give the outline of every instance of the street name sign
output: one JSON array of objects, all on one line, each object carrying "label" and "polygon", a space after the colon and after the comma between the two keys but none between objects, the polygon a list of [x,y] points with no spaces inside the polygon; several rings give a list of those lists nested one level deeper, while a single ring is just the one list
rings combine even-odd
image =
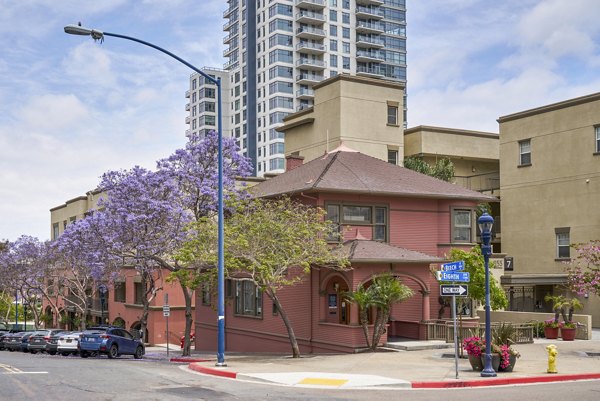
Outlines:
[{"label": "street name sign", "polygon": [[468,272],[442,272],[438,271],[437,274],[438,281],[444,281],[465,282],[469,282],[470,280],[470,273]]},{"label": "street name sign", "polygon": [[468,285],[464,284],[458,284],[456,285],[440,285],[440,295],[443,296],[460,296],[464,297],[468,296]]},{"label": "street name sign", "polygon": [[445,263],[441,265],[441,267],[442,271],[447,272],[461,271],[465,269],[464,261],[457,261],[455,262]]}]

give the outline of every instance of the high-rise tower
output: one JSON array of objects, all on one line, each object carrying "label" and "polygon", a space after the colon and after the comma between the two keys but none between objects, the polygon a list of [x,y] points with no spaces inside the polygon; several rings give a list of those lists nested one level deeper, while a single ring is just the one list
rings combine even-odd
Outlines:
[{"label": "high-rise tower", "polygon": [[[261,176],[267,172],[284,172],[284,135],[275,129],[287,114],[313,106],[314,96],[312,85],[338,74],[354,74],[402,82],[406,82],[406,0],[227,0],[228,7],[223,14],[226,21],[223,28],[227,35],[223,41],[227,47],[223,54],[229,61],[223,66],[228,76],[223,77],[223,93],[227,92],[228,99],[224,103],[224,133],[235,137],[244,153],[253,160],[256,175]],[[213,119],[201,119],[205,111],[192,116],[193,102],[190,106],[190,130],[214,129],[207,121],[214,124]],[[205,101],[197,94],[197,103]],[[190,93],[194,93],[191,76]]]}]

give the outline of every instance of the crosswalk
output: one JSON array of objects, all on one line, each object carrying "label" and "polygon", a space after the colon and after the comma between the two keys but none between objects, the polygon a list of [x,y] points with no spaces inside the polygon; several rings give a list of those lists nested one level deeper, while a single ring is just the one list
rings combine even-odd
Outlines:
[{"label": "crosswalk", "polygon": [[47,371],[27,372],[20,370],[20,369],[10,365],[2,364],[0,362],[0,369],[3,371],[0,371],[1,374],[45,374],[49,373]]}]

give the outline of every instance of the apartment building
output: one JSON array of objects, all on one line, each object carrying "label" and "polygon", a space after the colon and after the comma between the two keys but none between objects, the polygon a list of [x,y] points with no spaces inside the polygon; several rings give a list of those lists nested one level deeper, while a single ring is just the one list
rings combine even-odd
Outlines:
[{"label": "apartment building", "polygon": [[[256,175],[261,176],[267,173],[282,173],[285,167],[285,134],[276,129],[290,113],[312,107],[314,103],[314,86],[327,78],[345,73],[404,83],[406,79],[406,0],[259,0],[255,1],[229,0],[222,16],[227,20],[222,29],[226,32],[224,56],[229,60],[223,65],[230,77],[221,80],[227,82],[229,99],[223,99],[223,111],[228,110],[229,116],[224,118],[224,134],[234,136],[238,141],[242,152],[252,160]],[[201,119],[207,112],[199,112],[192,116],[194,102],[190,102],[190,130],[216,129],[213,119]],[[192,77],[188,94],[194,94]],[[197,94],[197,102],[206,101]]]},{"label": "apartment building", "polygon": [[[510,310],[550,312],[552,306],[544,301],[545,294],[574,296],[565,289],[566,277],[565,263],[575,256],[574,251],[569,245],[600,238],[600,121],[600,92],[500,117],[500,174],[501,182],[504,250],[513,260],[512,271],[506,271],[501,282],[509,291]],[[585,307],[582,313],[592,315],[596,326],[600,320],[600,299],[596,296],[590,294],[580,298]]]}]

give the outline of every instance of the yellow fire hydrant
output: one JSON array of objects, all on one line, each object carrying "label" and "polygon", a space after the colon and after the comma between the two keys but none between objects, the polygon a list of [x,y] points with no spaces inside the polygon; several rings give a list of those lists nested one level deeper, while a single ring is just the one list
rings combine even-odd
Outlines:
[{"label": "yellow fire hydrant", "polygon": [[558,353],[558,351],[556,345],[552,344],[546,346],[546,347],[548,354],[548,366],[547,373],[558,373],[556,367],[556,360]]}]

